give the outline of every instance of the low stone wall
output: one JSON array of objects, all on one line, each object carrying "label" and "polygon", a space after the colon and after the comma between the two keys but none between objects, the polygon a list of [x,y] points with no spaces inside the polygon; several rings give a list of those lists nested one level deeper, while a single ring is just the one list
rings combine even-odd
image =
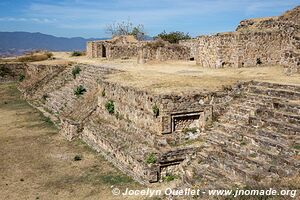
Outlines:
[{"label": "low stone wall", "polygon": [[189,60],[190,56],[190,48],[176,44],[167,44],[159,46],[160,45],[156,46],[154,41],[153,45],[149,44],[147,44],[141,47],[140,48],[138,52],[138,63],[146,63],[147,61],[154,60],[160,61],[175,60]]},{"label": "low stone wall", "polygon": [[87,47],[86,51],[87,53],[87,57],[92,58],[105,58],[110,59],[127,58],[136,57],[138,53],[138,50],[140,43],[117,44],[115,44],[111,41],[91,41],[87,43]]},{"label": "low stone wall", "polygon": [[135,57],[137,57],[138,53],[138,45],[134,45],[133,44],[129,45],[111,45],[108,50],[108,55],[107,57],[111,59],[116,59],[121,58],[125,59]]}]

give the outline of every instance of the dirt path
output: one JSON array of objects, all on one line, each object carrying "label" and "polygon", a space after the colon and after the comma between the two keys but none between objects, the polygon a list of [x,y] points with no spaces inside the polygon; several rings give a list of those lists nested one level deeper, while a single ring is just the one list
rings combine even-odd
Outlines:
[{"label": "dirt path", "polygon": [[[20,98],[20,94],[14,84],[0,84],[0,171],[0,199],[10,200],[33,199],[95,199],[99,200],[122,199],[114,197],[111,193],[111,186],[117,187],[122,189],[128,187],[134,189],[141,187],[134,181],[117,170],[101,156],[79,141],[68,142],[62,137],[48,119],[44,117],[36,110],[28,105],[25,101]],[[76,155],[83,160],[77,161],[73,161]]]}]

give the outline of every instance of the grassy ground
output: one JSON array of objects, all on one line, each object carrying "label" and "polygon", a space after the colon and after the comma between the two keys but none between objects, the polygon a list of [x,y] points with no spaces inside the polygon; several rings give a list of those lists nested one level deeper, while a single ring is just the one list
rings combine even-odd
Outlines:
[{"label": "grassy ground", "polygon": [[[111,187],[112,185],[121,189],[128,187],[134,189],[141,187],[130,178],[124,175],[104,159],[79,140],[71,142],[66,141],[62,136],[58,134],[58,131],[48,119],[42,116],[39,112],[28,105],[25,101],[20,98],[20,94],[14,84],[0,84],[0,153],[1,157],[0,166],[0,199],[12,200],[19,199],[118,199],[111,194]],[[74,160],[75,156],[79,157],[78,162]]]}]

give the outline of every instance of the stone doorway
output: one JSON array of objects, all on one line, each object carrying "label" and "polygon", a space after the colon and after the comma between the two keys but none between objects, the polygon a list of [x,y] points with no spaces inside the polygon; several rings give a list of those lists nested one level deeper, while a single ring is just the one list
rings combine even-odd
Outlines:
[{"label": "stone doorway", "polygon": [[106,58],[106,48],[103,44],[102,47],[102,57]]}]

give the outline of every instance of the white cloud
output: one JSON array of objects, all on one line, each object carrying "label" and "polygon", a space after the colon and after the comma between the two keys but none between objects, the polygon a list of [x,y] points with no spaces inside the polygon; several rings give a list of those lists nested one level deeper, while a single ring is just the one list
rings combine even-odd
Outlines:
[{"label": "white cloud", "polygon": [[40,18],[24,18],[20,17],[22,18],[10,17],[0,17],[0,21],[15,22],[29,22],[44,23],[54,23],[58,21],[56,19]]}]

